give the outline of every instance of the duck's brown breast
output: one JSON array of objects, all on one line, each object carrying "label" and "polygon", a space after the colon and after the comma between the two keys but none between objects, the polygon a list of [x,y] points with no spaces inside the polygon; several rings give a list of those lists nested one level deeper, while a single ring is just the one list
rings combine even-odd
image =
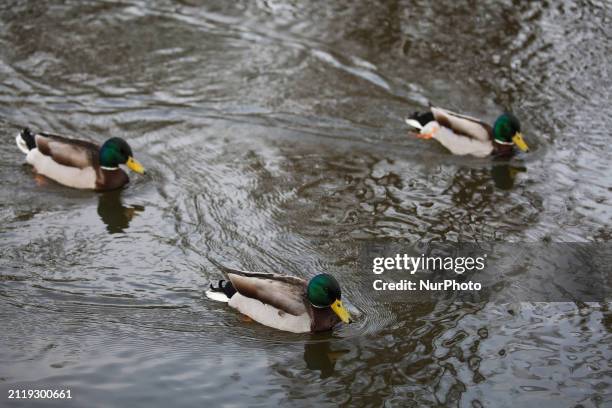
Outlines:
[{"label": "duck's brown breast", "polygon": [[513,155],[514,154],[514,150],[513,145],[506,144],[502,144],[494,142],[494,144],[493,142],[494,148],[493,155],[497,157],[508,157]]},{"label": "duck's brown breast", "polygon": [[311,331],[314,332],[326,331],[331,329],[340,322],[339,318],[333,311],[330,307],[324,308],[317,308],[310,306],[310,312],[312,319],[311,327]]},{"label": "duck's brown breast", "polygon": [[112,170],[108,170],[100,168],[97,171],[96,188],[97,191],[104,191],[117,189],[122,187],[129,182],[129,177],[123,170],[119,168]]}]

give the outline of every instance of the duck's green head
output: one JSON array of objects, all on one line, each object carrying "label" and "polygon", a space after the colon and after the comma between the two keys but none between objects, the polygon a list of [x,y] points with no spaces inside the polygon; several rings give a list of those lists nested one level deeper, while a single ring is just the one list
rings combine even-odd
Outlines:
[{"label": "duck's green head", "polygon": [[520,122],[512,113],[504,113],[498,117],[493,127],[493,137],[496,142],[504,144],[514,144],[521,150],[525,152],[529,150],[527,145],[522,136]]},{"label": "duck's green head", "polygon": [[350,315],[346,308],[342,305],[341,298],[341,290],[339,285],[335,278],[328,274],[318,274],[309,281],[306,292],[308,301],[315,307],[320,308],[325,308],[330,307],[344,323],[350,323]]},{"label": "duck's green head", "polygon": [[104,167],[113,169],[118,167],[119,164],[125,164],[132,170],[140,174],[144,174],[144,169],[142,165],[135,160],[131,149],[127,142],[121,138],[116,137],[109,139],[104,143],[100,149],[99,156],[100,165]]}]

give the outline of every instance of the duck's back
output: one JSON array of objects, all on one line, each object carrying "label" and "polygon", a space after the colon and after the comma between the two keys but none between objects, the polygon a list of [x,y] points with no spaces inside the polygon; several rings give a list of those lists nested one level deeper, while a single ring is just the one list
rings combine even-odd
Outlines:
[{"label": "duck's back", "polygon": [[432,106],[431,111],[436,121],[442,126],[451,129],[454,133],[484,142],[490,141],[491,139],[492,130],[490,126],[476,118],[460,114],[441,108]]},{"label": "duck's back", "polygon": [[58,163],[66,166],[82,168],[89,167],[99,167],[99,146],[94,143],[86,141],[67,138],[62,136],[43,133],[35,135],[36,145],[39,151],[43,154],[50,157]]},{"label": "duck's back", "polygon": [[310,307],[305,300],[305,282],[299,278],[268,273],[260,273],[234,270],[227,275],[237,292],[230,298],[228,305],[264,325],[281,330],[297,333],[303,333],[311,331],[311,316]]}]

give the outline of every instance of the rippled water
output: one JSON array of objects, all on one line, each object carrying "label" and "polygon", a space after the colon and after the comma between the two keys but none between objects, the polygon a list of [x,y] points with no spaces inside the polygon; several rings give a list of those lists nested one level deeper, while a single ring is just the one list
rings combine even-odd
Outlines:
[{"label": "rippled water", "polygon": [[[612,180],[610,138],[612,13],[606,1],[533,2],[483,1],[334,2],[313,4],[275,1],[216,2],[72,1],[30,2],[8,0],[0,4],[0,254],[0,405],[5,404],[7,389],[71,388],[74,406],[261,405],[277,404],[369,406],[606,406],[612,402],[610,304],[475,304],[444,302],[405,305],[374,302],[356,281],[356,247],[372,239],[386,238],[513,241],[608,242],[612,236]],[[326,270],[337,275],[359,323],[328,334],[307,336],[278,333],[246,321],[223,305],[209,302],[201,293],[210,280],[220,278],[219,264],[307,276]],[[149,172],[122,191],[100,194],[70,190],[34,176],[12,141],[19,125],[102,141],[111,135],[125,137]],[[520,117],[532,152],[505,162],[452,157],[438,145],[409,137],[401,119],[429,101],[491,120],[508,107]]]}]

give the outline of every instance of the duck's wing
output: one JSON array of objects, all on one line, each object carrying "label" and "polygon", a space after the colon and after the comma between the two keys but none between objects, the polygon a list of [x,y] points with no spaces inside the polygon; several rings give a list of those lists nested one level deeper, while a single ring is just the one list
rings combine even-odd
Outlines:
[{"label": "duck's wing", "polygon": [[430,109],[436,121],[442,126],[452,129],[454,133],[460,134],[475,139],[485,142],[491,140],[492,136],[492,130],[491,126],[476,118],[456,113],[442,108],[431,106]]},{"label": "duck's wing", "polygon": [[305,293],[306,283],[303,279],[271,273],[261,273],[244,271],[223,267],[224,270],[237,292],[244,296],[258,300],[275,308],[295,316],[300,316],[307,312],[307,306],[305,300]]},{"label": "duck's wing", "polygon": [[63,165],[78,168],[97,167],[99,164],[99,146],[93,143],[85,141],[72,139],[61,136],[44,133],[40,133],[35,135],[36,146],[41,153],[52,158],[56,162]]}]

